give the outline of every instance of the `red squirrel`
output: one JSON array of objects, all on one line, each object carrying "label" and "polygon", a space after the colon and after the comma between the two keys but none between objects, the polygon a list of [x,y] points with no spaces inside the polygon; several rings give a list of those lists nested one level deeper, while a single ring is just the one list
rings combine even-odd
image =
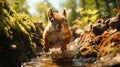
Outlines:
[{"label": "red squirrel", "polygon": [[66,51],[67,44],[71,41],[72,37],[72,34],[67,23],[66,14],[66,9],[64,9],[62,13],[53,13],[52,9],[50,7],[47,12],[48,22],[48,24],[43,33],[43,42],[44,40],[43,47],[43,51],[44,49],[47,53],[49,50],[49,48],[51,48],[59,46],[61,47],[61,51],[63,52]]}]

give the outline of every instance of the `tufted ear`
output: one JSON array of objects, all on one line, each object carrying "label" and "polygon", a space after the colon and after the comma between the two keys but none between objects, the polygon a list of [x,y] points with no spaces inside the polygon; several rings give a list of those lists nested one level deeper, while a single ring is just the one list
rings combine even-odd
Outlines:
[{"label": "tufted ear", "polygon": [[67,16],[66,9],[65,7],[62,13],[65,17]]},{"label": "tufted ear", "polygon": [[52,16],[53,18],[53,13],[51,8],[49,8],[47,12],[47,15],[50,20]]}]

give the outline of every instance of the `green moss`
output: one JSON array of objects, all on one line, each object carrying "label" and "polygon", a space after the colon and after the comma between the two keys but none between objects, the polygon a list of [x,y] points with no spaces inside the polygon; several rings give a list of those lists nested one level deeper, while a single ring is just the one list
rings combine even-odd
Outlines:
[{"label": "green moss", "polygon": [[[35,32],[35,27],[31,21],[30,21],[29,17],[28,17],[24,15],[22,16],[16,13],[13,9],[9,7],[9,4],[5,1],[0,1],[0,34],[1,32],[0,37],[0,46],[1,44],[4,45],[11,46],[9,45],[14,43],[20,45],[19,43],[22,41],[24,41],[26,45],[30,46],[35,45],[33,41],[32,40],[31,33]],[[32,47],[30,48],[34,48],[36,47]]]}]

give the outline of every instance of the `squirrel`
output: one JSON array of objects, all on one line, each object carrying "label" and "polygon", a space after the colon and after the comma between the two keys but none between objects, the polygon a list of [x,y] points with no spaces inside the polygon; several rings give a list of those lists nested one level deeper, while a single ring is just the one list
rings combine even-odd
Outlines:
[{"label": "squirrel", "polygon": [[67,23],[66,15],[66,11],[65,7],[62,13],[53,13],[52,9],[50,7],[47,12],[48,22],[48,24],[43,33],[43,43],[44,41],[43,46],[43,50],[45,50],[45,52],[48,52],[50,48],[57,47],[61,47],[61,51],[64,52],[66,51],[67,45],[71,41],[72,37],[72,32],[71,32]]}]

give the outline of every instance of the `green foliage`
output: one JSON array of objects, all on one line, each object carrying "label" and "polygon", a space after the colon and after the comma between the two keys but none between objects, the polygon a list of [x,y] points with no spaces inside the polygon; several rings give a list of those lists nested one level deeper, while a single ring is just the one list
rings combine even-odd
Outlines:
[{"label": "green foliage", "polygon": [[65,7],[69,9],[76,9],[77,5],[76,4],[76,0],[66,0],[60,4],[62,5],[60,6]]},{"label": "green foliage", "polygon": [[68,23],[68,24],[72,26],[73,25],[73,21],[79,16],[75,11],[76,10],[71,10],[68,15],[67,17]]},{"label": "green foliage", "polygon": [[[85,26],[85,25],[90,23],[94,23],[98,17],[106,16],[106,15],[110,16],[114,15],[113,8],[118,7],[116,6],[120,6],[116,4],[116,0],[66,0],[62,2],[61,5],[62,7],[66,7],[68,11],[68,23],[72,26],[74,24],[76,24],[77,28],[78,27],[82,26],[81,27]],[[86,11],[81,11],[80,14],[76,13],[76,9],[78,8],[82,8],[84,10]],[[96,13],[94,13],[95,10]],[[97,13],[96,11],[97,9]],[[82,14],[83,13],[85,14]]]},{"label": "green foliage", "polygon": [[5,1],[0,1],[0,33],[1,31],[0,38],[0,45],[6,46],[5,45],[9,47],[11,45],[9,44],[14,44],[18,46],[19,46],[22,41],[24,41],[26,45],[32,46],[34,45],[33,49],[34,47],[35,49],[35,45],[33,41],[32,42],[32,37],[31,33],[34,32],[35,32],[35,28],[33,24],[30,20],[26,15],[21,15],[17,14],[14,10],[10,8],[8,3]]},{"label": "green foliage", "polygon": [[22,13],[26,14],[29,14],[28,9],[29,8],[27,2],[26,4],[26,0],[6,0],[10,5],[9,6],[14,9],[17,13],[24,14]]},{"label": "green foliage", "polygon": [[85,25],[86,27],[86,25],[95,23],[99,15],[98,12],[100,11],[96,10],[92,10],[88,9],[86,10],[78,11],[80,15],[80,17],[79,17],[76,19],[75,19],[73,23],[76,25],[74,26],[77,26],[79,28],[84,28]]},{"label": "green foliage", "polygon": [[[113,8],[117,8],[115,7],[120,6],[116,4],[116,0],[83,0],[79,0],[79,6],[82,8],[86,9],[90,9],[95,10],[95,9],[99,10],[100,18],[102,16],[109,15],[110,16],[114,14],[113,12]],[[118,0],[119,1],[120,3],[120,0]],[[84,1],[84,3],[82,2]],[[84,7],[83,8],[83,6],[84,6]]]},{"label": "green foliage", "polygon": [[40,16],[39,16],[41,21],[46,22],[47,22],[47,13],[46,15],[47,11],[48,7],[49,9],[48,5],[41,2],[41,3],[38,4],[37,8]]},{"label": "green foliage", "polygon": [[61,6],[67,8],[68,14],[67,18],[68,20],[68,24],[72,26],[74,24],[72,23],[78,16],[78,15],[75,10],[76,10],[77,6],[77,1],[75,0],[66,0],[66,1],[61,3]]}]

